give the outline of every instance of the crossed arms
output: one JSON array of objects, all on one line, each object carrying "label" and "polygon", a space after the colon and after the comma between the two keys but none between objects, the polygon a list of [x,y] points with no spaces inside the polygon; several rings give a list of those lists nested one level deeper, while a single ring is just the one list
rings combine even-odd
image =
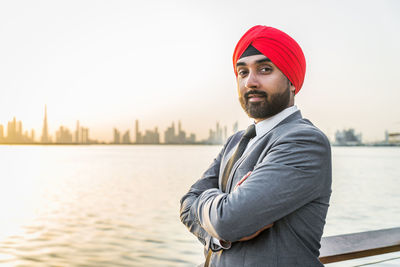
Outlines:
[{"label": "crossed arms", "polygon": [[321,179],[321,169],[330,159],[330,149],[329,144],[322,134],[316,130],[308,128],[289,132],[277,140],[260,163],[256,165],[250,176],[235,190],[230,193],[223,193],[218,187],[218,177],[221,160],[225,151],[224,147],[201,179],[194,184],[181,200],[181,220],[188,228],[204,245],[209,246],[211,237],[232,242],[239,241],[244,241],[257,236],[258,233],[280,219],[317,198],[320,194],[323,183]]}]

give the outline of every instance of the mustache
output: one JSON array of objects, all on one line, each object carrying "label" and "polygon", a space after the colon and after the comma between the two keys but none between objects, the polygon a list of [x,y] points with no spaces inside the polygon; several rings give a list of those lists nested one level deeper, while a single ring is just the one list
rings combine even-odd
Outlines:
[{"label": "mustache", "polygon": [[253,94],[255,95],[259,95],[263,97],[266,97],[267,99],[267,95],[268,96],[266,92],[257,90],[251,90],[249,91],[244,94],[244,97],[247,101],[249,97],[249,95]]}]

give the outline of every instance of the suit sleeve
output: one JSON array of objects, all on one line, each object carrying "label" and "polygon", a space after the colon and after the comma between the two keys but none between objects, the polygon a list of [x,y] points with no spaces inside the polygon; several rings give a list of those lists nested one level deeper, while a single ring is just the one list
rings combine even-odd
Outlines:
[{"label": "suit sleeve", "polygon": [[[188,229],[191,233],[195,235],[204,246],[208,249],[212,243],[212,238],[210,234],[203,228],[199,222],[197,213],[197,209],[192,209],[192,205],[198,198],[202,193],[209,189],[218,189],[219,172],[222,156],[225,150],[226,145],[223,148],[207,170],[206,170],[201,179],[192,185],[188,193],[185,194],[180,201],[180,218],[182,222]],[[227,143],[229,143],[229,139]]]},{"label": "suit sleeve", "polygon": [[208,189],[201,194],[191,206],[192,212],[198,216],[198,220],[203,229],[213,236],[220,239],[233,242],[253,234],[263,227],[276,221],[289,214],[320,196],[323,186],[327,184],[328,177],[322,169],[331,167],[330,145],[325,136],[316,129],[305,129],[289,133],[276,141],[266,155],[262,162],[256,165],[252,173],[242,185],[229,194],[221,192],[218,188]]}]

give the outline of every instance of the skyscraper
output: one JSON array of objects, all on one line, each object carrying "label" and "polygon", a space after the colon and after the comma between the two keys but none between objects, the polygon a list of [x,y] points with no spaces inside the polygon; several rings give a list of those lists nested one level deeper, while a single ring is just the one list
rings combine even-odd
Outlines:
[{"label": "skyscraper", "polygon": [[118,129],[114,128],[114,142],[112,143],[116,144],[120,144],[121,139],[120,136],[120,131],[119,133]]},{"label": "skyscraper", "polygon": [[175,125],[173,122],[170,128],[169,126],[166,131],[164,133],[164,142],[168,144],[175,144],[176,142],[175,129]]},{"label": "skyscraper", "polygon": [[90,143],[89,140],[89,129],[85,127],[81,127],[81,143],[86,144]]},{"label": "skyscraper", "polygon": [[14,116],[13,120],[8,122],[7,129],[7,141],[10,143],[15,143],[17,140],[17,124],[16,119]]},{"label": "skyscraper", "polygon": [[139,130],[139,122],[137,119],[135,122],[135,143],[138,144],[142,143],[142,136]]},{"label": "skyscraper", "polygon": [[130,138],[130,134],[129,130],[127,130],[122,137],[122,143],[125,144],[129,144],[131,143]]},{"label": "skyscraper", "polygon": [[47,105],[45,105],[45,111],[43,127],[42,131],[41,142],[44,143],[49,143],[50,141],[50,139],[48,133],[47,115]]},{"label": "skyscraper", "polygon": [[79,143],[81,142],[80,133],[80,129],[79,120],[78,120],[76,125],[75,138],[75,143]]},{"label": "skyscraper", "polygon": [[177,143],[182,144],[186,143],[186,133],[182,130],[181,121],[178,121],[178,131],[176,139]]}]

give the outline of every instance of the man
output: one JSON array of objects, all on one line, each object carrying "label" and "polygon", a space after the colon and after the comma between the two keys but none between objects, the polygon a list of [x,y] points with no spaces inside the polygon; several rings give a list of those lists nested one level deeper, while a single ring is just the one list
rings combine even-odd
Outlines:
[{"label": "man", "polygon": [[318,258],[321,239],[331,193],[331,160],[330,145],[325,135],[308,120],[304,119],[294,103],[295,94],[301,89],[305,74],[305,59],[299,44],[289,36],[276,28],[262,26],[255,26],[246,32],[236,46],[233,57],[233,62],[238,86],[239,100],[247,115],[254,119],[254,123],[245,131],[239,132],[230,137],[209,168],[181,199],[181,220],[194,235],[204,244],[207,257],[205,265],[219,267],[252,266],[277,266],[281,267],[300,266],[323,266]]}]

